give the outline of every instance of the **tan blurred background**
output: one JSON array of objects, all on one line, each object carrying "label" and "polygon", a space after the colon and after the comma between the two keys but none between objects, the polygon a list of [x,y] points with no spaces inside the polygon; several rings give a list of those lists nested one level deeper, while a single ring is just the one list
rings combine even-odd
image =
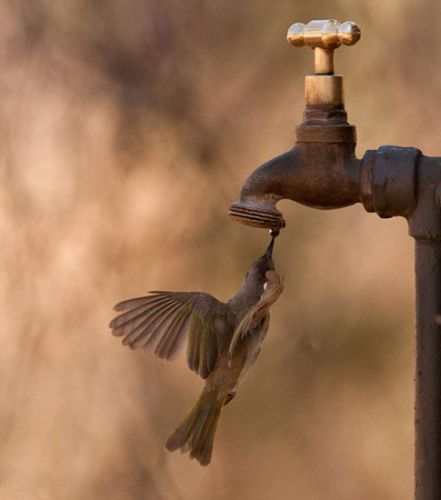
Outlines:
[{"label": "tan blurred background", "polygon": [[154,289],[205,290],[224,300],[234,294],[251,260],[260,254],[269,239],[267,233],[231,223],[225,214],[247,174],[259,164],[289,148],[303,109],[303,76],[312,69],[312,52],[289,47],[284,37],[291,22],[330,17],[359,22],[363,36],[357,47],[340,49],[336,59],[337,70],[344,74],[349,119],[358,129],[358,155],[384,144],[420,147],[428,155],[440,155],[438,104],[441,94],[440,43],[441,4],[434,0],[372,0],[361,2],[345,0],[226,0],[213,2],[198,0],[1,0],[0,5],[0,164],[1,298],[3,304],[0,357],[0,499],[11,500],[143,499],[150,500],[302,499],[315,500],[412,499],[413,482],[413,244],[403,220],[381,220],[358,206],[331,212],[314,211],[287,201],[279,204],[289,223],[276,245],[276,264],[285,277],[285,291],[273,311],[271,329],[260,359],[234,402],[225,409],[217,434],[213,463],[206,469],[183,456],[164,452],[163,443],[194,402],[201,384],[181,360],[170,364],[121,347],[107,330],[114,302]]}]

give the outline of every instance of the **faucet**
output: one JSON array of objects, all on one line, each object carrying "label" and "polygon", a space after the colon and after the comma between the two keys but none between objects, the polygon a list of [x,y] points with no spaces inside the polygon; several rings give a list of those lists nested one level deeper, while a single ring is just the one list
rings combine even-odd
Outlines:
[{"label": "faucet", "polygon": [[305,108],[303,121],[296,129],[296,141],[291,149],[258,167],[245,181],[238,200],[231,205],[229,215],[233,220],[250,226],[278,231],[285,226],[285,220],[275,204],[284,198],[315,208],[324,209],[340,208],[360,202],[368,212],[376,212],[382,219],[400,215],[408,220],[409,234],[415,239],[416,302],[415,449],[415,500],[438,500],[441,496],[441,157],[426,157],[416,148],[385,145],[375,150],[367,150],[360,160],[355,156],[356,128],[348,123],[343,98],[343,76],[334,74],[333,51],[343,45],[352,46],[360,39],[361,33],[358,25],[349,21],[341,23],[335,20],[314,20],[306,24],[295,23],[288,29],[287,41],[295,47],[309,46],[314,50],[315,68],[314,74],[305,76]]}]

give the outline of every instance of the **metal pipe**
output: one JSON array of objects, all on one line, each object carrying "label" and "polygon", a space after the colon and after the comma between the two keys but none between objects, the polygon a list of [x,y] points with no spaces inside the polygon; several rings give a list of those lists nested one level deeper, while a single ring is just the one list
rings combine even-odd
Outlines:
[{"label": "metal pipe", "polygon": [[415,500],[439,500],[441,496],[441,326],[438,318],[441,313],[441,242],[428,240],[417,239],[415,247],[416,295],[416,381],[415,418]]}]

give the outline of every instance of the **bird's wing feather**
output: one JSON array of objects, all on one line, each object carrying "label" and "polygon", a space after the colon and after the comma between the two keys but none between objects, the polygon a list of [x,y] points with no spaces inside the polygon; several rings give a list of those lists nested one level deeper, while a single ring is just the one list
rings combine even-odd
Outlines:
[{"label": "bird's wing feather", "polygon": [[230,345],[228,354],[230,361],[239,342],[243,340],[246,336],[251,334],[257,328],[263,340],[263,336],[266,335],[269,325],[269,309],[277,300],[283,290],[283,280],[275,271],[271,270],[265,273],[266,281],[264,285],[264,290],[258,302],[248,310],[234,331]]},{"label": "bird's wing feather", "polygon": [[187,363],[192,370],[205,379],[213,371],[216,365],[224,339],[221,339],[226,330],[226,310],[227,306],[208,294],[200,292],[161,292],[155,291],[144,297],[140,297],[123,301],[117,304],[113,309],[122,312],[109,323],[113,335],[123,337],[122,343],[134,349],[145,349],[151,350],[161,358],[169,360],[174,358],[182,349],[187,338]]}]

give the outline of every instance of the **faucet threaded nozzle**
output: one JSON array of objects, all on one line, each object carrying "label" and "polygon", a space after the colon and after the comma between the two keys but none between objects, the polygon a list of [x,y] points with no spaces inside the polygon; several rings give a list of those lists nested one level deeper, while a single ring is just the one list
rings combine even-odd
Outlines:
[{"label": "faucet threaded nozzle", "polygon": [[275,232],[279,232],[281,228],[285,227],[286,223],[281,213],[274,207],[262,208],[261,204],[254,203],[248,200],[244,201],[240,200],[233,203],[230,207],[228,214],[232,220],[253,227],[269,229]]}]

